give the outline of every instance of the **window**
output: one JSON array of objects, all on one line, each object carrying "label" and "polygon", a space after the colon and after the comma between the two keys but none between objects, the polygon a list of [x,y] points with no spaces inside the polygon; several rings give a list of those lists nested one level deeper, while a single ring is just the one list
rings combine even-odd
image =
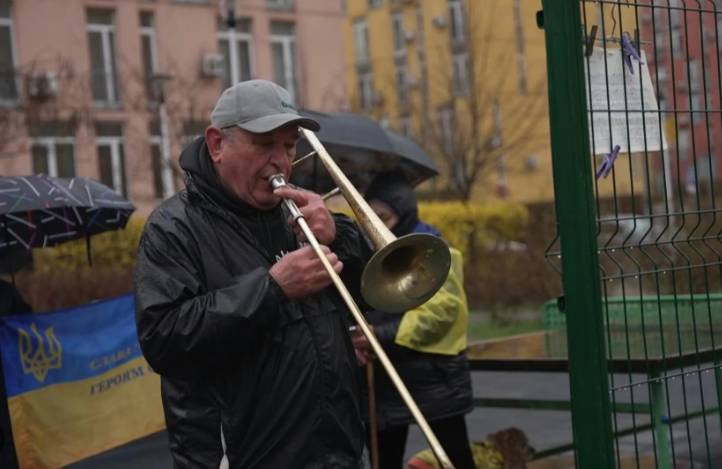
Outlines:
[{"label": "window", "polygon": [[673,0],[670,4],[671,7],[677,7],[674,9],[670,9],[669,11],[671,27],[671,32],[672,52],[678,57],[683,53],[682,44],[682,26],[684,10],[681,10],[683,6],[679,0]]},{"label": "window", "polygon": [[667,53],[667,43],[668,33],[666,32],[668,25],[667,11],[661,8],[654,9],[654,21],[653,26],[655,30],[651,31],[655,34],[654,41],[654,51],[655,55],[653,59],[662,63]]},{"label": "window", "polygon": [[458,95],[469,95],[469,60],[468,53],[458,53],[453,56],[453,84],[454,92]]},{"label": "window", "polygon": [[11,13],[11,5],[9,0],[0,0],[0,102],[12,102],[18,99],[18,90],[15,72],[15,59],[13,37],[13,27]]},{"label": "window", "polygon": [[274,80],[288,91],[293,102],[298,104],[298,100],[295,65],[295,28],[293,23],[285,22],[271,22],[271,46]]},{"label": "window", "polygon": [[[703,111],[704,89],[702,64],[700,59],[693,59],[688,62],[689,70],[689,85],[691,93],[690,98],[690,111]],[[697,122],[704,116],[704,112],[692,112],[692,118],[693,124]]]},{"label": "window", "polygon": [[292,9],[294,5],[294,0],[266,0],[267,7],[271,9]]},{"label": "window", "polygon": [[46,174],[53,177],[62,177],[69,178],[75,176],[74,152],[74,127],[70,123],[64,122],[51,121],[51,122],[34,123],[29,125],[29,132],[31,139],[31,150],[33,169],[34,174]]},{"label": "window", "polygon": [[372,109],[374,105],[373,76],[371,72],[367,72],[359,75],[359,97],[360,105],[362,109],[367,111]]},{"label": "window", "polygon": [[461,1],[462,0],[448,0],[450,31],[451,38],[453,42],[465,42],[465,32],[463,7]]},{"label": "window", "polygon": [[127,195],[127,185],[123,146],[122,125],[115,123],[97,123],[95,127],[98,157],[100,181],[117,192],[123,195]]},{"label": "window", "polygon": [[146,91],[146,95],[150,101],[155,101],[157,97],[154,89],[153,76],[158,71],[157,58],[157,49],[154,25],[154,13],[144,11],[139,13],[139,17],[141,40],[141,61],[143,68],[144,79]]},{"label": "window", "polygon": [[440,136],[443,150],[447,153],[451,153],[453,149],[453,128],[454,122],[453,110],[450,108],[440,109],[438,117]]},{"label": "window", "polygon": [[408,71],[406,65],[397,65],[395,72],[395,81],[397,93],[398,103],[400,106],[407,105],[409,101],[408,84]]},{"label": "window", "polygon": [[88,41],[90,54],[91,76],[91,85],[92,95],[96,103],[102,105],[117,105],[119,101],[119,94],[115,53],[115,39],[114,14],[113,10],[95,9],[87,9],[87,21]]},{"label": "window", "polygon": [[367,64],[369,60],[369,52],[368,47],[369,43],[368,32],[368,27],[365,19],[357,19],[353,25],[354,41],[356,58],[357,64]]},{"label": "window", "polygon": [[242,18],[237,20],[234,27],[228,27],[227,23],[223,20],[219,25],[218,42],[220,51],[224,58],[225,69],[224,74],[224,88],[227,88],[238,82],[248,80],[252,78],[252,73],[251,52],[253,49],[251,31],[251,20],[246,18]]},{"label": "window", "polygon": [[413,136],[413,126],[412,121],[410,116],[401,116],[399,119],[399,125],[400,133],[405,136],[409,137]]},{"label": "window", "polygon": [[405,45],[405,34],[403,20],[403,15],[401,12],[393,14],[392,19],[393,38],[394,54],[396,56],[404,56],[406,48]]},{"label": "window", "polygon": [[370,8],[376,8],[381,6],[382,4],[382,0],[369,0],[369,4],[368,2]]},{"label": "window", "polygon": [[[176,192],[175,179],[172,165],[170,161],[170,143],[167,128],[165,131],[166,140],[164,142],[164,134],[160,119],[153,119],[149,124],[148,130],[149,134],[149,143],[151,158],[151,163],[153,180],[154,194],[157,199],[161,199],[169,197]],[[166,152],[166,158],[164,158],[164,144]]]},{"label": "window", "polygon": [[162,199],[164,195],[163,192],[162,163],[162,139],[160,129],[160,124],[158,120],[152,120],[149,125],[149,144],[151,157],[151,161],[154,195],[156,199]]},{"label": "window", "polygon": [[516,55],[518,82],[519,93],[524,96],[528,94],[527,64],[525,52],[525,44],[523,18],[521,6],[521,0],[514,0],[514,16],[516,47]]}]

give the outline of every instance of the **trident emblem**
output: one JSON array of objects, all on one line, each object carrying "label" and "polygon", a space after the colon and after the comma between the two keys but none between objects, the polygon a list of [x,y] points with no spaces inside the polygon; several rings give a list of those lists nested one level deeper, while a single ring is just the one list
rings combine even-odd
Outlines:
[{"label": "trident emblem", "polygon": [[62,347],[60,343],[54,335],[53,326],[48,327],[45,331],[45,340],[38,330],[36,324],[32,323],[30,328],[35,338],[36,347],[33,346],[33,339],[32,335],[21,328],[18,329],[19,339],[19,349],[23,371],[25,374],[32,373],[38,382],[43,382],[47,374],[50,369],[59,369],[62,365]]}]

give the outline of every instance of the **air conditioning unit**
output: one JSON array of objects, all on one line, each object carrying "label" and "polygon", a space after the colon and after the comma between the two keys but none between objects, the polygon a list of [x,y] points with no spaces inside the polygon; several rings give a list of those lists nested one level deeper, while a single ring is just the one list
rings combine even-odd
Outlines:
[{"label": "air conditioning unit", "polygon": [[225,71],[225,63],[223,55],[214,53],[203,55],[201,62],[201,74],[203,77],[214,78],[218,78],[223,76]]},{"label": "air conditioning unit", "polygon": [[439,15],[441,16],[437,16],[432,19],[432,24],[436,27],[440,29],[446,28],[447,24],[447,20],[445,16]]},{"label": "air conditioning unit", "polygon": [[525,169],[528,171],[534,171],[538,169],[539,167],[539,156],[535,154],[534,154],[527,156],[527,157],[525,161]]},{"label": "air conditioning unit", "polygon": [[410,43],[414,41],[415,37],[415,32],[413,31],[404,31],[404,38],[407,43]]},{"label": "air conditioning unit", "polygon": [[58,91],[58,80],[56,74],[49,72],[30,74],[26,79],[26,90],[29,98],[40,99],[48,99],[56,96]]},{"label": "air conditioning unit", "polygon": [[412,89],[414,89],[418,87],[420,83],[418,78],[414,76],[408,76],[406,82],[407,86]]}]

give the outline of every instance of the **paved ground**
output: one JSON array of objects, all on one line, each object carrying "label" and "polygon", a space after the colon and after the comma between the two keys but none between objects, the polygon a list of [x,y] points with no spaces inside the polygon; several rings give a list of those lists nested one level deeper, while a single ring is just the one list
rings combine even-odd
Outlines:
[{"label": "paved ground", "polygon": [[[471,439],[481,440],[489,433],[512,426],[520,428],[527,434],[531,445],[538,450],[569,443],[572,435],[570,413],[561,411],[541,411],[506,409],[477,408],[467,418]],[[672,449],[676,468],[718,469],[722,467],[722,436],[720,432],[720,415],[716,413],[705,418],[672,424]],[[565,374],[548,373],[475,372],[473,379],[475,396],[493,397],[543,399],[568,399],[568,379]],[[137,468],[162,469],[171,468],[164,433],[160,433],[99,455],[68,467],[72,469],[118,469]],[[708,402],[715,397],[714,374],[704,372],[701,376],[695,373],[675,379],[667,381],[668,402],[673,412],[684,412],[686,403],[688,413],[698,408],[702,396]],[[655,442],[650,431],[621,439],[616,449],[624,468],[655,468],[654,455]],[[616,376],[613,385],[616,390],[613,394],[617,402],[647,402],[646,385],[629,387],[626,379]],[[540,469],[562,469],[575,467],[569,454],[536,462],[532,467]],[[408,457],[427,446],[423,436],[415,426],[410,433],[407,449]],[[629,414],[617,414],[616,425],[624,429],[633,422]],[[643,376],[634,376],[633,383],[643,380]],[[644,418],[636,417],[636,424],[645,423]]]}]

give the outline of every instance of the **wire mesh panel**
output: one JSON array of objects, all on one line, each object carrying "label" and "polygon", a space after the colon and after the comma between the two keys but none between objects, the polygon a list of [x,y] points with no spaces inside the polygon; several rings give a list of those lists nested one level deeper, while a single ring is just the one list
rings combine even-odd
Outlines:
[{"label": "wire mesh panel", "polygon": [[[722,397],[722,225],[720,175],[722,171],[722,0],[579,0],[582,23],[579,44],[584,55],[586,104],[596,220],[598,265],[601,282],[601,304],[605,334],[615,458],[618,467],[722,467],[722,446],[720,401]],[[549,355],[577,354],[571,343],[566,351],[566,321],[570,314],[581,314],[552,302],[545,307],[545,323],[550,332]],[[556,239],[547,254],[561,271],[559,243]]]}]

